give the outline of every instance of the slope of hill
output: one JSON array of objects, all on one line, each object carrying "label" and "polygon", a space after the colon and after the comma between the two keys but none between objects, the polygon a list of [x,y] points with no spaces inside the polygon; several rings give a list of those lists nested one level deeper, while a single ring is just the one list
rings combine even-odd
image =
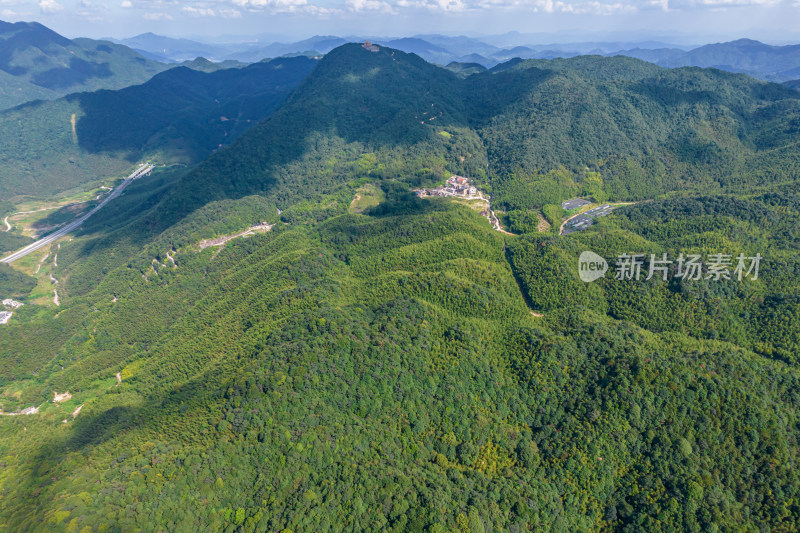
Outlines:
[{"label": "slope of hill", "polygon": [[760,79],[779,82],[797,78],[800,73],[800,45],[772,46],[750,39],[742,39],[725,43],[710,44],[694,49],[679,56],[659,62],[662,66],[673,67],[688,66],[711,67],[729,71],[746,73]]},{"label": "slope of hill", "polygon": [[461,76],[468,76],[474,74],[483,72],[487,70],[484,66],[478,63],[468,63],[452,62],[445,66],[449,70]]},{"label": "slope of hill", "polygon": [[0,89],[7,107],[38,98],[54,98],[72,92],[102,89],[116,89],[143,82],[169,67],[163,64],[146,59],[129,48],[109,42],[86,39],[70,40],[35,22],[28,23],[20,22],[12,24],[0,21],[0,70],[17,79],[10,83],[7,76],[0,77],[0,82],[5,82]]},{"label": "slope of hill", "polygon": [[2,112],[0,135],[6,146],[0,165],[0,198],[7,199],[21,195],[43,198],[120,172],[141,158],[156,157],[164,164],[191,164],[197,162],[222,145],[229,143],[245,130],[269,114],[314,67],[317,62],[306,58],[292,58],[206,73],[184,67],[173,68],[156,76],[145,84],[116,91],[102,91],[71,95],[55,101],[33,103]]},{"label": "slope of hill", "polygon": [[161,57],[165,61],[172,61],[179,62],[193,59],[199,57],[219,58],[230,52],[230,49],[223,46],[212,45],[188,39],[179,39],[162,36],[149,32],[117,41],[117,42],[138,51],[143,51]]},{"label": "slope of hill", "polygon": [[[800,478],[797,474],[800,411],[797,310],[798,235],[796,92],[736,75],[690,68],[669,71],[626,57],[527,62],[463,78],[402,51],[346,45],[330,52],[274,113],[184,176],[160,172],[133,184],[122,198],[59,250],[58,263],[38,274],[59,279],[60,307],[25,302],[0,338],[0,407],[7,413],[38,406],[36,414],[0,417],[0,524],[9,531],[151,530],[186,531],[684,531],[795,530],[800,528]],[[421,200],[408,187],[440,181],[452,172],[467,174],[500,201],[531,207],[591,185],[593,194],[620,197],[678,192],[683,196],[635,205],[578,236],[502,234],[470,206],[443,199]],[[610,257],[622,251],[728,253],[733,246],[765,255],[763,279],[714,284],[578,282],[574,257],[587,247]],[[761,172],[740,172],[737,182],[711,175],[708,159]],[[357,214],[349,207],[368,188],[383,190],[374,207]],[[259,222],[272,223],[270,231],[228,239]],[[625,165],[641,162],[640,172],[617,187]],[[747,185],[740,198],[719,194]],[[55,403],[53,391],[73,396]],[[528,302],[548,314],[534,317]],[[696,194],[713,185],[716,196]]]},{"label": "slope of hill", "polygon": [[266,58],[271,58],[292,55],[309,53],[318,54],[324,54],[339,46],[349,41],[340,37],[332,36],[313,36],[315,37],[292,43],[280,43],[276,42],[265,46],[260,46],[255,48],[249,47],[244,50],[238,50],[227,55],[224,59],[236,60],[246,62],[251,62],[260,61]]},{"label": "slope of hill", "polygon": [[51,99],[57,97],[56,93],[48,89],[34,85],[16,76],[12,75],[0,70],[0,111],[13,107],[27,101],[39,99]]},{"label": "slope of hill", "polygon": [[446,64],[452,62],[454,56],[453,52],[449,50],[418,38],[402,38],[385,41],[377,41],[377,43],[390,48],[401,50],[407,53],[414,53],[429,62],[445,65]]},{"label": "slope of hill", "polygon": [[196,57],[195,59],[183,61],[177,65],[182,66],[195,70],[203,72],[213,72],[230,68],[241,68],[246,66],[246,64],[237,61],[229,60],[218,62],[213,62],[203,57]]},{"label": "slope of hill", "polygon": [[[689,69],[665,69],[630,58],[607,58],[584,56],[567,60],[533,60],[514,64],[509,68],[469,77],[465,81],[478,104],[470,115],[486,146],[493,178],[492,187],[499,205],[511,209],[536,207],[587,191],[586,176],[597,171],[604,182],[604,197],[620,201],[638,200],[680,190],[713,191],[721,189],[745,191],[754,186],[790,180],[798,169],[797,120],[800,104],[797,93],[779,85],[760,82],[744,76],[711,70]],[[503,83],[504,93],[498,92],[496,83]]]},{"label": "slope of hill", "polygon": [[676,60],[686,54],[685,50],[674,48],[644,49],[645,48],[633,48],[635,49],[620,50],[609,55],[619,55],[636,58],[656,64],[663,65],[668,62]]}]

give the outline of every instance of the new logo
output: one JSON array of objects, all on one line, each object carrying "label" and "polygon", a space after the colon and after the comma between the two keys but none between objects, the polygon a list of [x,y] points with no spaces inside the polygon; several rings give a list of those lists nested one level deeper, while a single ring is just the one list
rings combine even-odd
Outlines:
[{"label": "new logo", "polygon": [[604,258],[593,252],[589,251],[584,251],[579,258],[579,276],[582,281],[589,283],[594,281],[604,276],[609,267],[607,262]]}]

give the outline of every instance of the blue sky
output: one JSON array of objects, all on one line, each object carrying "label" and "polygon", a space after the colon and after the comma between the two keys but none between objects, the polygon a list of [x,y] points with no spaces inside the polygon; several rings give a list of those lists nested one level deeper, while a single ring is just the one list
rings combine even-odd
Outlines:
[{"label": "blue sky", "polygon": [[8,21],[36,20],[70,37],[126,37],[147,31],[173,36],[198,36],[271,34],[277,39],[297,39],[319,34],[400,36],[422,33],[460,34],[478,36],[516,31],[534,36],[539,42],[585,41],[614,39],[629,40],[661,39],[687,44],[696,44],[748,37],[775,43],[800,42],[800,0],[0,0],[0,19]]}]

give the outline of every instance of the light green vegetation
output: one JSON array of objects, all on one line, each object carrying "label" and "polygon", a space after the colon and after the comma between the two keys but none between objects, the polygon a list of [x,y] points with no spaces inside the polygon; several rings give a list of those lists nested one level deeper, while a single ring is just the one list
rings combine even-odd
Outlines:
[{"label": "light green vegetation", "polygon": [[354,213],[363,213],[367,208],[375,207],[385,199],[385,194],[379,187],[372,183],[366,183],[356,189],[356,193],[350,205],[350,211]]},{"label": "light green vegetation", "polygon": [[[786,89],[719,72],[691,69],[664,71],[634,60],[593,58],[531,62],[463,78],[398,51],[367,52],[355,44],[333,50],[275,113],[194,169],[165,168],[135,183],[71,241],[62,243],[57,268],[61,307],[26,302],[0,336],[0,407],[8,411],[40,405],[38,415],[0,417],[0,531],[156,530],[175,531],[793,531],[800,528],[800,477],[797,473],[800,408],[798,270],[797,134],[790,131],[798,98]],[[579,281],[576,257],[587,248],[609,258],[622,251],[653,253],[735,251],[765,255],[760,280],[726,283]],[[588,230],[565,237],[537,231],[537,211],[593,189],[616,201],[644,201],[615,211]],[[474,210],[447,199],[418,199],[409,188],[437,184],[454,173],[471,177],[522,227],[523,236],[500,234]],[[202,239],[236,234],[261,221],[275,223],[273,230],[198,251]],[[378,200],[358,214],[350,206],[360,193]],[[74,394],[67,406],[52,404],[53,391]],[[18,292],[40,291],[21,278]],[[84,405],[73,422],[69,409]],[[35,268],[33,256],[19,268]]]}]

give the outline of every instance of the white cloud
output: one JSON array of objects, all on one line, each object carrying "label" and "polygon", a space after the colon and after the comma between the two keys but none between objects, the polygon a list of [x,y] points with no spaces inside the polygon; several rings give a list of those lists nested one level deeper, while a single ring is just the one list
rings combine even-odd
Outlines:
[{"label": "white cloud", "polygon": [[670,0],[670,7],[685,8],[707,7],[712,8],[737,7],[742,7],[775,6],[788,3],[784,0]]},{"label": "white cloud", "polygon": [[[228,0],[234,5],[252,12],[281,13],[296,13],[319,16],[325,16],[335,14],[343,13],[343,9],[326,7],[314,4],[309,4],[307,0]],[[229,13],[229,18],[236,18],[242,15],[237,11],[238,15]],[[368,2],[381,0],[367,0]]]},{"label": "white cloud", "polygon": [[216,14],[213,9],[209,8],[197,8],[190,6],[183,6],[182,11],[189,14],[193,16],[206,17],[214,17]]},{"label": "white cloud", "polygon": [[148,20],[156,21],[161,20],[173,20],[172,16],[166,13],[162,12],[150,12],[144,14],[143,17]]},{"label": "white cloud", "polygon": [[120,5],[121,7],[126,8],[131,8],[132,6],[132,4],[130,0],[123,0]]},{"label": "white cloud", "polygon": [[239,10],[233,9],[219,9],[218,12],[221,17],[230,19],[237,18],[241,18],[242,14]]},{"label": "white cloud", "polygon": [[433,11],[439,11],[452,12],[465,11],[467,7],[463,0],[398,0],[397,5],[401,7],[423,8]]},{"label": "white cloud", "polygon": [[54,0],[39,0],[37,3],[42,13],[48,13],[46,14],[55,13],[64,10],[63,6]]},{"label": "white cloud", "polygon": [[[638,10],[637,6],[633,3],[612,2],[600,1],[581,1],[577,2],[554,0],[538,0],[535,4],[534,11],[550,13],[588,14],[599,15],[609,15],[618,13],[633,12]],[[661,4],[669,0],[660,0]]]},{"label": "white cloud", "polygon": [[392,14],[396,13],[391,4],[381,0],[347,0],[346,5],[347,9],[354,12],[377,11]]},{"label": "white cloud", "polygon": [[[606,15],[621,13],[630,13],[649,8],[657,8],[665,12],[683,8],[693,9],[700,8],[716,8],[736,6],[757,6],[800,5],[800,0],[395,0],[393,6],[399,8],[422,8],[437,11],[453,12],[498,9],[515,9],[545,13],[587,14]],[[362,11],[367,9],[352,9],[356,5],[364,6],[385,3],[381,0],[348,0],[347,5],[353,10]]]},{"label": "white cloud", "polygon": [[233,3],[238,6],[256,9],[269,9],[276,12],[292,12],[300,10],[308,6],[307,0],[232,0]]},{"label": "white cloud", "polygon": [[666,12],[670,11],[670,0],[650,0],[648,4],[651,6],[660,8],[662,11]]}]

